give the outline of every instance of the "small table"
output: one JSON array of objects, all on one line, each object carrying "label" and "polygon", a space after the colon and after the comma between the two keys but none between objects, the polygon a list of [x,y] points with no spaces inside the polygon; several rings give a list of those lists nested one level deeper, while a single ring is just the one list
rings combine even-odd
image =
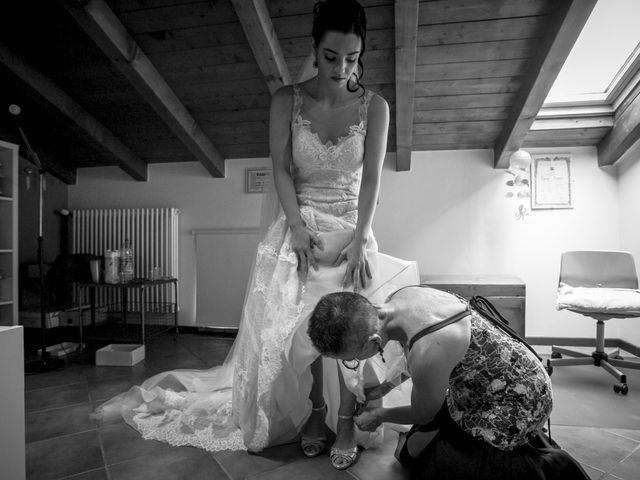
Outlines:
[{"label": "small table", "polygon": [[82,345],[83,339],[83,320],[82,315],[84,308],[81,301],[83,291],[88,290],[89,296],[91,325],[94,330],[96,329],[96,292],[100,290],[120,290],[121,303],[122,307],[122,319],[125,326],[127,325],[127,303],[129,290],[137,290],[140,308],[139,313],[141,344],[145,345],[145,313],[147,301],[147,293],[150,288],[161,285],[172,284],[174,293],[173,310],[173,326],[170,325],[153,333],[159,333],[175,327],[175,335],[179,335],[178,318],[178,280],[175,278],[162,278],[157,280],[139,279],[135,279],[126,283],[111,284],[107,283],[76,283],[76,299],[78,311],[80,331],[80,342]]}]

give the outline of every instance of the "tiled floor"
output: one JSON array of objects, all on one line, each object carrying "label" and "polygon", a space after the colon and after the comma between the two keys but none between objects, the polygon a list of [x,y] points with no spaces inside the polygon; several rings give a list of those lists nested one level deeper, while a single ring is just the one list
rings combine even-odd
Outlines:
[{"label": "tiled floor", "polygon": [[[311,460],[303,457],[297,444],[276,447],[254,455],[243,452],[221,452],[213,454],[191,447],[173,447],[159,442],[142,440],[137,433],[121,421],[99,425],[90,420],[89,413],[100,402],[161,371],[178,368],[206,368],[221,363],[231,343],[230,339],[183,333],[175,343],[170,335],[161,335],[148,342],[145,361],[133,367],[101,367],[73,362],[62,370],[25,377],[27,476],[29,480],[54,479],[94,480],[235,479],[269,480],[282,479],[333,479],[392,480],[409,478],[392,456],[396,438],[390,431],[383,446],[362,452],[358,462],[347,471],[336,471],[330,466],[327,453]],[[614,395],[611,386],[613,381],[604,371],[590,367],[569,367],[555,370],[553,375],[555,404],[552,420],[552,437],[584,465],[592,479],[622,480],[640,480],[640,371],[628,371],[630,390],[628,396]]]}]

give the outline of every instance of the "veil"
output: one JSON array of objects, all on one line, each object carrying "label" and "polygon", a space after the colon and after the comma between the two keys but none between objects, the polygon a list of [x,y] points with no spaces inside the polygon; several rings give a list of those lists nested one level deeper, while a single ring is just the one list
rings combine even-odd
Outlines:
[{"label": "veil", "polygon": [[[271,176],[272,181],[267,183],[264,188],[264,192],[261,195],[261,207],[258,240],[260,242],[265,238],[269,228],[282,212],[280,202],[276,192],[273,180],[273,172]],[[254,255],[250,270],[242,304],[242,309],[243,313],[247,302],[247,299],[252,288],[252,279],[254,278],[258,255]],[[236,342],[234,342],[231,347],[222,365],[233,368],[236,351]],[[238,330],[238,337],[246,328],[246,316],[242,315],[241,321]]]}]

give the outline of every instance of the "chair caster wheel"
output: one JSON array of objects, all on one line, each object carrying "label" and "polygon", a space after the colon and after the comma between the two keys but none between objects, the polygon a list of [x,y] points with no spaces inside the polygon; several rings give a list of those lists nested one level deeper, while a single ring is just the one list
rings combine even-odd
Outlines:
[{"label": "chair caster wheel", "polygon": [[555,359],[559,359],[563,357],[562,356],[559,352],[552,352],[551,354],[551,358]]},{"label": "chair caster wheel", "polygon": [[553,367],[550,363],[548,359],[547,361],[546,370],[549,376],[551,376],[553,372]]},{"label": "chair caster wheel", "polygon": [[624,360],[624,357],[620,355],[616,355],[612,357],[613,359],[620,360]]},{"label": "chair caster wheel", "polygon": [[615,393],[619,393],[623,395],[627,395],[629,390],[628,385],[625,383],[618,383],[614,384],[613,389]]}]

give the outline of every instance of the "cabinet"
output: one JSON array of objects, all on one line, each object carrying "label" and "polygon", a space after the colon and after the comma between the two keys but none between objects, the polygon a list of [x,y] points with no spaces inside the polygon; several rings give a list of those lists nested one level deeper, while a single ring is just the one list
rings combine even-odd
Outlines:
[{"label": "cabinet", "polygon": [[486,297],[509,322],[509,326],[524,338],[525,334],[525,324],[526,288],[524,282],[516,276],[510,275],[421,275],[421,282],[434,288],[450,292],[468,299],[476,295]]},{"label": "cabinet", "polygon": [[2,478],[14,480],[24,480],[26,476],[25,451],[25,410],[24,387],[24,373],[23,326],[4,327],[0,325],[0,379],[2,379],[2,388],[0,388],[0,424],[2,428],[2,434],[0,434],[0,464]]},{"label": "cabinet", "polygon": [[0,326],[10,326],[18,324],[18,180],[18,145],[0,141]]}]

